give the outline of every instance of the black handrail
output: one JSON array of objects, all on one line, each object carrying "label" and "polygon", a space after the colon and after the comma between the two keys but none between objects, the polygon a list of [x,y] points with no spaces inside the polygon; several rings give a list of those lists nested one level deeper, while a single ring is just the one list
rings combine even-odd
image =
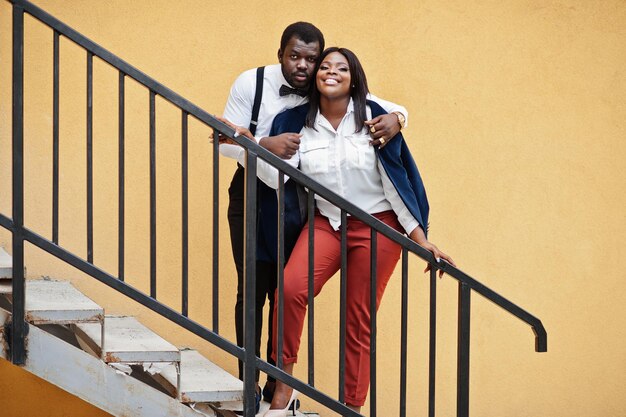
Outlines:
[{"label": "black handrail", "polygon": [[[340,372],[338,401],[314,388],[313,351],[309,343],[309,360],[308,385],[255,356],[253,336],[256,241],[256,171],[257,157],[278,168],[281,177],[287,175],[309,190],[308,212],[311,219],[314,205],[313,195],[318,194],[342,210],[342,296],[345,301],[346,242],[345,229],[348,213],[370,227],[374,246],[378,232],[402,246],[402,331],[400,415],[406,415],[406,363],[407,257],[409,250],[431,265],[430,284],[429,416],[434,416],[434,399],[436,299],[436,270],[442,270],[459,282],[459,311],[457,415],[467,417],[469,406],[469,347],[470,297],[473,290],[530,326],[535,334],[535,351],[547,351],[547,335],[540,320],[455,267],[443,261],[437,262],[431,253],[411,240],[321,185],[247,138],[235,136],[233,129],[26,0],[7,0],[13,3],[13,210],[12,219],[0,213],[0,225],[13,233],[13,321],[11,331],[11,355],[14,363],[23,363],[25,358],[25,338],[28,328],[24,320],[24,242],[27,241],[122,293],[208,341],[244,362],[245,415],[254,415],[255,370],[260,370],[287,383],[318,402],[345,416],[359,416],[343,404],[343,372]],[[217,251],[219,164],[217,140],[213,145],[214,234],[213,239],[214,266],[213,271],[213,331],[189,319],[187,308],[188,274],[187,247],[187,118],[191,115],[218,133],[231,137],[247,151],[245,267],[246,287],[246,331],[243,349],[218,335],[217,297],[218,273]],[[23,140],[23,15],[25,11],[54,30],[53,169],[53,232],[52,241],[24,227]],[[87,260],[82,259],[58,245],[58,106],[59,36],[69,39],[87,50],[87,161],[88,201]],[[119,156],[120,240],[118,274],[117,278],[93,265],[93,195],[91,159],[93,55],[119,70]],[[183,292],[182,313],[176,311],[156,300],[156,187],[155,128],[156,122],[155,99],[158,95],[182,110],[183,252],[182,284]],[[145,294],[124,283],[124,80],[128,75],[150,91],[150,229],[151,241],[150,296]],[[372,416],[376,415],[375,354],[376,298],[374,293],[371,298],[372,349]],[[309,340],[313,340],[313,314],[312,281],[309,281]],[[344,366],[345,336],[340,337],[340,370]],[[376,257],[371,257],[371,275],[375,280]],[[284,263],[283,240],[279,243],[280,264]],[[345,333],[345,319],[341,319],[341,334]],[[281,196],[279,206],[284,216],[284,202]],[[309,245],[309,260],[313,257],[313,245]],[[279,195],[284,192],[280,180]]]},{"label": "black handrail", "polygon": [[438,262],[431,253],[406,236],[399,233],[349,201],[344,199],[334,192],[326,188],[262,147],[256,143],[242,136],[232,138],[240,145],[256,154],[261,158],[315,194],[317,194],[385,236],[394,241],[457,280],[464,283],[487,299],[515,316],[530,326],[535,334],[536,340],[536,352],[543,352],[547,351],[547,336],[544,328],[540,320],[534,316],[457,268],[442,260]]}]

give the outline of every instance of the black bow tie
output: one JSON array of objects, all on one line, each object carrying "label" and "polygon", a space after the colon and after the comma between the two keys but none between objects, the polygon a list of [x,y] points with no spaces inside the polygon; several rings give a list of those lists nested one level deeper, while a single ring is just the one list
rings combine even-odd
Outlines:
[{"label": "black bow tie", "polygon": [[281,97],[289,95],[297,95],[301,97],[306,97],[307,95],[307,91],[303,89],[301,89],[293,88],[283,84],[280,88],[279,90],[279,94]]}]

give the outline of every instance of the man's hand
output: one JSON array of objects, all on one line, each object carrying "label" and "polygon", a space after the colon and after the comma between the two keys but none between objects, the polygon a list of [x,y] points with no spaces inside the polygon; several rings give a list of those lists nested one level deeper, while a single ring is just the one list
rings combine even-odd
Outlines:
[{"label": "man's hand", "polygon": [[[238,126],[232,123],[225,118],[216,116],[216,118],[233,129],[235,130],[235,136],[244,136],[251,140],[255,140],[254,136],[251,133],[248,128]],[[230,138],[220,133],[218,140],[220,144],[225,144],[240,145],[234,141]],[[212,132],[209,136],[211,143],[213,142],[214,138]]]},{"label": "man's hand", "polygon": [[372,140],[370,144],[374,146],[378,145],[381,148],[400,132],[401,128],[397,115],[393,113],[381,115],[365,122],[365,124],[369,127]]},{"label": "man's hand", "polygon": [[300,142],[301,134],[293,133],[283,133],[277,136],[267,137],[262,138],[259,142],[260,145],[276,155],[283,159],[290,159],[298,151]]}]

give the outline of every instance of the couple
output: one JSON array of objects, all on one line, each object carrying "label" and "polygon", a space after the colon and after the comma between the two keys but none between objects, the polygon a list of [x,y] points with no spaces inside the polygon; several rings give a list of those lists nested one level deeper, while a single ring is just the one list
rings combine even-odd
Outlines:
[{"label": "couple", "polygon": [[[308,23],[299,22],[288,27],[282,35],[278,66],[267,67],[263,76],[262,95],[258,122],[253,122],[250,91],[257,90],[253,81],[254,69],[241,75],[233,87],[224,115],[233,125],[254,126],[262,146],[282,157],[311,177],[395,229],[408,235],[439,258],[453,261],[426,239],[428,205],[419,174],[402,136],[398,134],[406,119],[406,109],[369,96],[365,74],[357,57],[347,49],[334,47],[323,50],[324,41],[320,31]],[[348,281],[345,398],[347,406],[357,411],[364,404],[369,384],[369,289],[370,229],[358,220],[350,217],[347,224],[348,244]],[[308,226],[303,229],[299,217],[289,223],[289,208],[286,206],[285,251],[289,259],[285,268],[285,335],[283,355],[285,372],[292,373],[297,356],[306,308],[307,296]],[[340,210],[316,195],[314,282],[315,295],[340,267]],[[257,356],[260,345],[260,315],[266,294],[270,301],[271,312],[276,282],[275,244],[266,247],[261,229],[257,270],[257,307]],[[380,235],[378,244],[377,295],[378,303],[400,255],[400,246]],[[267,417],[285,416],[297,393],[278,381],[272,394],[270,380],[263,391],[266,398],[273,397]],[[236,227],[237,175],[244,177],[240,166],[230,187],[229,221],[231,225],[231,240],[242,239],[242,232]],[[264,226],[277,217],[267,213],[267,207],[275,207],[275,192],[260,192],[260,210]],[[259,160],[258,176],[271,188],[277,188],[278,173],[270,166]],[[243,162],[244,150],[221,139],[220,151]],[[236,308],[238,342],[241,346],[241,313]],[[238,133],[255,138],[246,128],[237,128]],[[275,341],[271,330],[269,339],[273,342],[272,357],[276,360]],[[268,224],[268,237],[275,228]],[[233,242],[233,252],[237,260],[238,253]],[[238,289],[243,293],[242,278]],[[389,115],[385,110],[398,111]],[[265,137],[271,125],[270,137]]]}]

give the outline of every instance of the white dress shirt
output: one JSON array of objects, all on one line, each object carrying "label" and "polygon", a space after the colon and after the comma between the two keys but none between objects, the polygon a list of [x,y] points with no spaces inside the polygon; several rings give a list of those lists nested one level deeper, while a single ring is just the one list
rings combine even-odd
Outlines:
[{"label": "white dress shirt", "polygon": [[[353,103],[351,99],[345,116],[335,130],[327,119],[318,111],[315,124],[316,129],[304,127],[301,131],[302,135],[299,151],[287,162],[294,167],[299,167],[301,171],[316,181],[370,214],[377,213],[393,209],[406,233],[410,234],[419,224],[407,208],[387,175],[383,166],[376,156],[374,148],[370,143],[371,138],[366,127],[356,133]],[[339,229],[341,222],[341,210],[323,198],[316,194],[315,199],[320,213],[329,219],[330,224],[335,230]],[[259,159],[257,167],[259,176],[271,188],[278,188],[278,172],[274,167]],[[371,120],[371,110],[367,107],[367,118]]]},{"label": "white dress shirt", "polygon": [[[279,113],[307,102],[308,98],[295,95],[279,96],[279,90],[282,84],[289,86],[282,73],[280,64],[265,66],[263,82],[263,93],[255,136],[258,140],[269,135],[273,120]],[[223,117],[238,126],[247,128],[250,124],[256,88],[256,67],[242,73],[235,81],[232,86],[224,112]],[[220,144],[219,148],[222,155],[241,161],[245,152],[243,148],[237,145]],[[408,122],[408,112],[404,107],[378,98],[370,94],[369,99],[375,101],[389,113],[396,111],[402,112]]]}]

